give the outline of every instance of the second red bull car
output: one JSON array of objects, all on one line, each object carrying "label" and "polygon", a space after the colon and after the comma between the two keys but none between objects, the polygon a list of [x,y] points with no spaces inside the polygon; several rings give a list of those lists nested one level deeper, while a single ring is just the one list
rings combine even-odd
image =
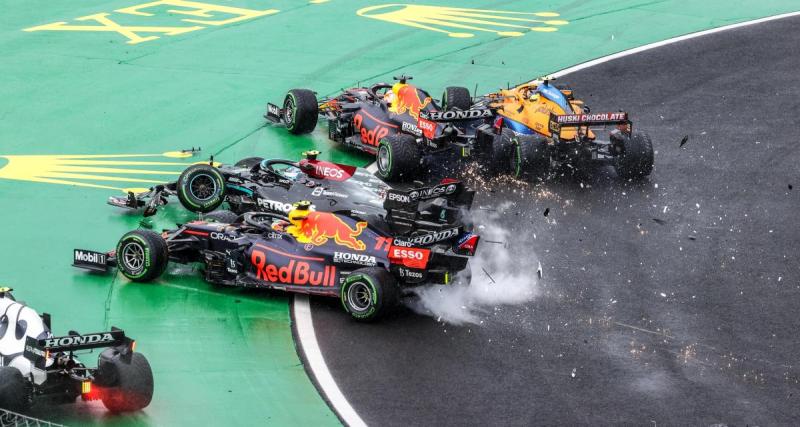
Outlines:
[{"label": "second red bull car", "polygon": [[292,89],[286,96],[282,107],[269,103],[265,117],[271,121],[285,124],[290,133],[301,134],[313,132],[320,116],[328,121],[329,139],[377,156],[377,175],[388,181],[410,181],[423,177],[425,155],[456,151],[460,157],[471,156],[475,147],[473,143],[476,128],[480,125],[486,125],[494,113],[488,106],[474,108],[469,89],[462,87],[447,87],[440,101],[435,100],[425,91],[407,82],[412,78],[404,75],[394,78],[399,81],[393,84],[378,83],[371,86],[347,89],[335,97],[318,100],[314,92],[307,89]]},{"label": "second red bull car", "polygon": [[[133,230],[119,240],[115,251],[106,253],[75,249],[73,266],[104,272],[110,266],[115,266],[131,281],[144,282],[154,280],[164,272],[169,262],[203,264],[205,280],[215,284],[244,287],[279,289],[293,292],[338,297],[349,314],[357,320],[368,321],[378,319],[397,305],[404,288],[426,284],[451,284],[458,273],[467,268],[469,256],[474,255],[479,239],[466,224],[434,223],[418,217],[418,197],[415,193],[391,190],[384,204],[394,230],[387,229],[347,216],[312,210],[309,201],[297,202],[286,216],[271,212],[248,212],[230,223],[194,221],[159,234],[149,230]],[[396,228],[404,224],[407,229],[426,230],[408,233]]]}]

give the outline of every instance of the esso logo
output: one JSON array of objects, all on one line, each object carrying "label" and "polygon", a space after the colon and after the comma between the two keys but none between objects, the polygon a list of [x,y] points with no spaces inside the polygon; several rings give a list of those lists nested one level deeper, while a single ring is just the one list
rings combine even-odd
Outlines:
[{"label": "esso logo", "polygon": [[405,259],[417,260],[421,261],[424,260],[424,253],[421,251],[411,249],[407,249],[393,248],[392,258]]},{"label": "esso logo", "polygon": [[331,167],[315,165],[315,170],[317,174],[325,177],[338,179],[343,177],[344,173],[342,169]]},{"label": "esso logo", "polygon": [[421,119],[418,122],[417,127],[422,130],[425,131],[434,131],[435,129],[435,124],[432,122],[427,120]]}]

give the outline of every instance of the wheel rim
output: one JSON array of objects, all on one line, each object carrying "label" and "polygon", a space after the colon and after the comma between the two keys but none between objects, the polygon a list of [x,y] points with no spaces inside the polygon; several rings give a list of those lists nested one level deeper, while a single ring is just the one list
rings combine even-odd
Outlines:
[{"label": "wheel rim", "polygon": [[200,174],[192,178],[189,187],[193,196],[200,201],[206,201],[212,198],[218,190],[216,181],[212,176],[205,174]]},{"label": "wheel rim", "polygon": [[138,243],[132,242],[125,245],[122,251],[122,260],[127,270],[133,273],[137,273],[143,270],[145,260],[145,252],[143,247]]},{"label": "wheel rim", "polygon": [[385,172],[389,170],[391,159],[388,147],[385,145],[380,145],[378,152],[378,167],[381,171]]},{"label": "wheel rim", "polygon": [[372,301],[372,289],[365,283],[360,281],[352,284],[348,289],[347,294],[349,303],[352,309],[357,312],[364,312],[370,308]]},{"label": "wheel rim", "polygon": [[295,105],[293,99],[289,96],[284,103],[284,121],[289,125],[293,125]]}]

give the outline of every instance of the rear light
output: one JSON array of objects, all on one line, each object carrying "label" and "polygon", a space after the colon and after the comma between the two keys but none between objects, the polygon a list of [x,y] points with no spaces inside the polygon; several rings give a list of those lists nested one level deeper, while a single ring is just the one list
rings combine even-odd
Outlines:
[{"label": "rear light", "polygon": [[92,383],[89,381],[82,381],[81,386],[81,394],[85,395],[89,395],[91,393],[92,389]]},{"label": "rear light", "polygon": [[136,348],[136,342],[137,341],[133,340],[130,345],[130,349],[131,353],[135,352]]},{"label": "rear light", "polygon": [[472,233],[467,233],[459,240],[456,247],[456,251],[460,254],[474,256],[479,242],[480,236]]},{"label": "rear light", "polygon": [[493,127],[495,128],[495,132],[496,134],[500,134],[502,132],[503,122],[503,117],[498,117],[495,121]]},{"label": "rear light", "polygon": [[451,178],[443,178],[440,183],[441,185],[457,183],[459,182],[459,180]]}]

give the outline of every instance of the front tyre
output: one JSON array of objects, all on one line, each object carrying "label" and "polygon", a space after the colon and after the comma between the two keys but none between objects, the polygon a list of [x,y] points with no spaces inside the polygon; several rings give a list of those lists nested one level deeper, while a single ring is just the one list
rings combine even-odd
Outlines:
[{"label": "front tyre", "polygon": [[0,368],[0,408],[19,413],[24,413],[30,408],[32,400],[31,386],[18,369],[13,367],[6,366]]},{"label": "front tyre", "polygon": [[109,411],[117,413],[138,411],[148,406],[152,399],[154,387],[153,375],[149,362],[142,354],[136,353],[131,354],[130,361],[126,362],[121,354],[114,349],[107,349],[101,354],[98,366],[99,372],[114,382],[112,386],[101,386],[100,396],[104,405]]},{"label": "front tyre", "polygon": [[283,120],[286,125],[288,131],[293,134],[306,134],[311,132],[315,129],[318,118],[318,103],[315,95],[313,91],[306,89],[292,89],[286,95],[283,106]]},{"label": "front tyre", "polygon": [[421,158],[419,148],[414,137],[406,134],[396,134],[381,139],[378,147],[377,160],[377,173],[379,177],[387,181],[410,181],[414,179],[419,175],[418,170],[420,168]]},{"label": "front tyre", "polygon": [[621,133],[615,134],[613,138],[618,144],[621,143],[623,148],[622,153],[616,158],[615,167],[618,175],[625,180],[637,180],[649,176],[653,169],[654,161],[654,152],[651,139],[648,134],[640,132],[634,132],[631,136]]},{"label": "front tyre", "polygon": [[226,224],[231,224],[235,223],[238,219],[239,215],[231,211],[227,210],[219,210],[217,211],[211,212],[204,216],[204,219]]},{"label": "front tyre", "polygon": [[471,96],[468,89],[464,87],[447,87],[442,96],[442,110],[447,111],[452,109],[469,110],[472,104]]},{"label": "front tyre", "polygon": [[516,178],[531,181],[535,179],[541,179],[545,177],[550,167],[550,159],[545,140],[543,137],[536,135],[518,136],[515,144],[511,146],[510,167],[511,175]]},{"label": "front tyre", "polygon": [[177,195],[182,205],[187,209],[193,212],[202,213],[206,213],[212,211],[221,205],[225,198],[225,179],[221,172],[215,167],[205,164],[199,164],[188,167],[179,177],[177,183]]},{"label": "front tyre", "polygon": [[399,304],[399,289],[393,276],[383,268],[377,267],[369,267],[356,270],[348,276],[341,290],[340,297],[345,310],[357,321],[369,322],[374,321],[384,316]]},{"label": "front tyre", "polygon": [[119,241],[116,250],[116,262],[121,273],[131,281],[140,282],[150,281],[160,276],[166,269],[169,257],[167,243],[159,234],[150,230],[135,230],[125,234]]}]

